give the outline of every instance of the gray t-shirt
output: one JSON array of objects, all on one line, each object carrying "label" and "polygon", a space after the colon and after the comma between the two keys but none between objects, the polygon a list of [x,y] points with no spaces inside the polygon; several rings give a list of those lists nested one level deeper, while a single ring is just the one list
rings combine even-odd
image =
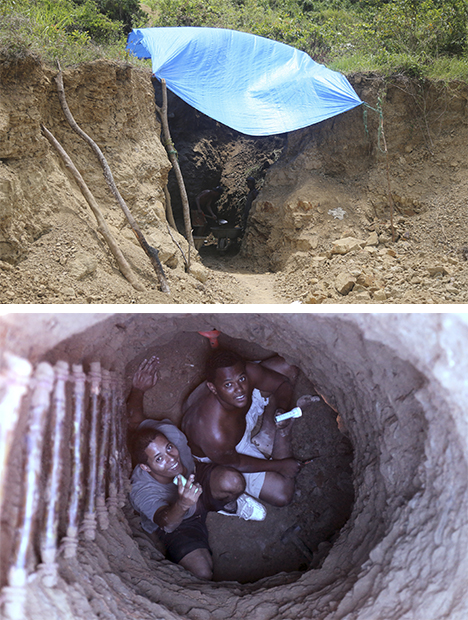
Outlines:
[{"label": "gray t-shirt", "polygon": [[[151,534],[159,528],[153,521],[153,517],[156,511],[162,507],[174,504],[178,497],[178,490],[175,484],[163,484],[157,481],[137,464],[132,474],[131,481],[132,486],[129,496],[132,506],[140,515],[142,528]],[[167,420],[160,421],[148,419],[140,424],[138,428],[155,428],[166,436],[169,441],[175,445],[179,452],[182,463],[187,470],[187,476],[195,472],[194,461],[185,436],[171,421]],[[196,503],[187,512],[184,519],[192,516],[196,509]]]}]

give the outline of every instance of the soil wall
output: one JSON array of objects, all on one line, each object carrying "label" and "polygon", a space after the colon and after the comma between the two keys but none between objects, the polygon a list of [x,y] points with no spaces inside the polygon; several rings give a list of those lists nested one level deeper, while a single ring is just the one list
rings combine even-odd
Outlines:
[{"label": "soil wall", "polygon": [[[454,218],[454,202],[458,208],[466,198],[466,172],[468,127],[467,84],[455,83],[448,85],[398,78],[389,80],[361,75],[349,78],[362,100],[371,107],[358,108],[313,126],[291,133],[280,161],[268,171],[263,189],[254,206],[242,252],[247,256],[274,270],[281,270],[299,252],[306,252],[313,256],[329,253],[333,242],[341,237],[352,237],[365,241],[371,232],[376,231],[382,244],[391,240],[390,222],[392,201],[397,241],[421,242],[422,249],[427,250],[431,245],[442,253],[458,253],[466,238],[466,227],[460,236],[455,229],[460,221]],[[417,217],[426,213],[431,219],[443,220],[438,230],[425,230],[425,222]],[[448,221],[442,205],[450,210]]]},{"label": "soil wall", "polygon": [[[191,204],[200,190],[222,183],[226,189],[220,201],[221,215],[239,224],[246,195],[245,177],[253,174],[261,191],[252,208],[238,259],[239,271],[275,272],[276,298],[283,303],[458,303],[467,301],[468,226],[464,210],[468,198],[467,105],[468,91],[465,83],[442,84],[356,75],[349,79],[364,102],[370,104],[291,134],[257,139],[236,133],[194,110],[174,96],[170,97],[170,123]],[[79,124],[98,143],[108,160],[119,189],[151,245],[158,249],[172,293],[161,293],[153,270],[107,185],[94,153],[69,127],[60,108],[54,79],[57,72],[30,58],[0,66],[3,96],[0,102],[0,267],[3,281],[0,303],[249,303],[247,295],[225,262],[202,261],[203,253],[191,252],[192,270],[186,274],[187,245],[182,235],[168,233],[163,188],[168,178],[177,221],[181,223],[179,198],[167,156],[161,144],[150,72],[126,65],[100,61],[64,70],[64,79],[69,105]],[[96,198],[109,227],[145,291],[139,293],[125,280],[97,229],[96,221],[70,174],[41,132],[41,123],[51,130],[69,153]]]},{"label": "soil wall", "polygon": [[[79,126],[98,144],[108,162],[119,190],[150,245],[156,247],[175,297],[160,293],[155,273],[106,183],[101,166],[88,144],[72,131],[60,107],[55,79],[57,71],[43,65],[31,56],[23,60],[0,65],[2,96],[0,104],[0,265],[4,282],[0,299],[5,303],[60,303],[144,302],[169,303],[184,289],[188,303],[204,297],[202,283],[209,277],[202,266],[194,264],[192,274],[185,276],[185,265],[181,250],[187,252],[186,240],[174,230],[172,239],[168,231],[165,214],[164,188],[171,165],[159,138],[160,128],[155,112],[154,93],[149,70],[139,70],[127,65],[99,61],[64,70],[63,76],[68,105]],[[49,129],[66,150],[94,196],[103,214],[109,229],[146,292],[140,295],[119,273],[117,264],[97,228],[96,220],[73,178],[41,132],[41,124]]]}]

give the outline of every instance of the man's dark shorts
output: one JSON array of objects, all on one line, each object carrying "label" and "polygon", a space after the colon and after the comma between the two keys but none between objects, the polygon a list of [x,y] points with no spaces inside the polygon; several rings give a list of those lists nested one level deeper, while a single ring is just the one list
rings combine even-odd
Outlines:
[{"label": "man's dark shorts", "polygon": [[177,529],[173,532],[167,533],[160,529],[157,532],[159,538],[165,545],[167,559],[175,563],[179,563],[187,554],[197,549],[206,549],[211,552],[208,541],[208,531],[206,525],[206,516],[209,511],[214,511],[221,510],[224,504],[213,499],[210,490],[210,478],[212,470],[218,465],[211,463],[197,463],[195,481],[201,484],[203,491],[197,506],[197,511],[192,517],[183,520]]}]

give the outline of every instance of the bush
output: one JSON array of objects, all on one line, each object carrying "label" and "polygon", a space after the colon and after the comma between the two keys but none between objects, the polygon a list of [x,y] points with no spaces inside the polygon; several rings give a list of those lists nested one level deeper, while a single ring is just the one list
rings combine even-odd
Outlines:
[{"label": "bush", "polygon": [[2,0],[0,15],[0,39],[1,51],[4,58],[20,57],[30,52],[52,62],[59,58],[65,65],[101,57],[106,54],[113,57],[125,58],[125,44],[124,27],[122,22],[114,21],[99,11],[94,0],[83,0],[78,3],[71,0]]},{"label": "bush", "polygon": [[435,0],[393,0],[393,2],[381,7],[374,17],[375,40],[389,52],[397,53],[422,54],[436,58],[442,54],[461,56],[467,50],[467,25],[468,13],[466,0],[450,0],[442,3]]}]

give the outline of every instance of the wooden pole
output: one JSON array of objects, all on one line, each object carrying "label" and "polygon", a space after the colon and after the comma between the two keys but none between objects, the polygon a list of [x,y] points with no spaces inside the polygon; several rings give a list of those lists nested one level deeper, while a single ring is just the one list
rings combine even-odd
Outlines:
[{"label": "wooden pole", "polygon": [[116,392],[117,400],[116,402],[117,412],[116,418],[117,422],[118,460],[118,506],[121,507],[125,506],[130,484],[131,463],[129,462],[127,445],[126,443],[128,419],[126,415],[126,405],[123,392],[123,385],[122,381],[118,379]]},{"label": "wooden pole", "polygon": [[106,504],[106,478],[108,474],[109,466],[108,460],[111,410],[111,376],[108,370],[102,369],[102,405],[101,428],[102,428],[99,452],[98,473],[98,488],[96,502],[96,509],[99,526],[103,530],[108,529],[109,525],[108,514]]},{"label": "wooden pole", "polygon": [[118,447],[119,443],[118,432],[118,410],[117,401],[118,379],[115,372],[111,372],[111,408],[110,431],[109,462],[109,494],[107,503],[109,514],[116,514],[118,503],[118,487],[119,465],[119,452]]},{"label": "wooden pole", "polygon": [[100,362],[91,362],[90,367],[89,379],[91,386],[90,400],[91,408],[91,419],[89,435],[89,466],[86,510],[83,522],[83,532],[86,539],[91,540],[95,540],[96,522],[96,514],[95,507],[97,478],[98,446],[98,434],[99,410],[101,387],[101,367]]},{"label": "wooden pole", "polygon": [[99,146],[79,127],[70,111],[66,100],[63,82],[62,72],[59,64],[59,72],[55,79],[56,79],[58,94],[62,109],[68,122],[73,130],[83,139],[88,143],[96,155],[103,169],[105,179],[114,196],[125,215],[129,224],[141,246],[149,258],[160,283],[161,291],[165,293],[171,293],[158,255],[159,251],[148,244],[142,232],[121,195],[116,185],[110,168]]},{"label": "wooden pole", "polygon": [[76,551],[78,543],[78,521],[79,503],[82,496],[83,481],[82,476],[83,472],[82,453],[82,433],[83,433],[85,386],[86,378],[81,364],[72,365],[74,386],[73,401],[74,409],[72,447],[72,477],[70,501],[68,511],[68,523],[66,536],[61,539],[61,547],[65,558],[72,558],[76,556]]},{"label": "wooden pole", "polygon": [[172,208],[171,197],[167,185],[165,185],[164,190],[165,199],[166,205],[166,216],[169,223],[172,228],[177,231],[177,229],[173,214]]},{"label": "wooden pole", "polygon": [[55,418],[54,423],[52,454],[52,469],[48,480],[47,491],[48,503],[46,513],[46,521],[40,547],[42,563],[39,567],[44,585],[51,587],[55,586],[57,582],[57,571],[58,567],[56,560],[59,513],[60,486],[63,467],[62,454],[62,449],[66,411],[66,402],[65,385],[69,375],[69,366],[67,362],[59,361],[54,368],[56,380],[53,397],[53,405]]},{"label": "wooden pole", "polygon": [[94,214],[98,224],[98,230],[104,238],[117,262],[121,272],[134,288],[141,292],[145,291],[145,287],[138,281],[121,251],[117,243],[110,233],[106,222],[93,195],[67,153],[49,130],[45,126],[41,125],[42,133],[54,147],[62,159],[66,167],[71,173],[78,185],[83,195]]},{"label": "wooden pole", "polygon": [[8,573],[8,586],[3,589],[5,618],[9,620],[23,620],[25,613],[28,555],[32,547],[32,534],[38,504],[42,454],[44,438],[44,430],[47,414],[50,409],[50,397],[54,381],[54,372],[50,364],[43,362],[38,365],[33,378],[33,387],[29,414],[27,440],[27,450],[23,492],[23,509],[17,533],[15,560]]},{"label": "wooden pole", "polygon": [[166,148],[170,160],[173,166],[176,177],[179,187],[182,202],[186,237],[189,244],[195,248],[192,233],[192,229],[190,215],[190,210],[188,198],[181,170],[179,164],[176,151],[171,137],[168,120],[167,111],[167,91],[165,78],[161,79],[162,89],[162,107],[156,106],[156,109],[161,119],[163,131],[163,142]]}]

